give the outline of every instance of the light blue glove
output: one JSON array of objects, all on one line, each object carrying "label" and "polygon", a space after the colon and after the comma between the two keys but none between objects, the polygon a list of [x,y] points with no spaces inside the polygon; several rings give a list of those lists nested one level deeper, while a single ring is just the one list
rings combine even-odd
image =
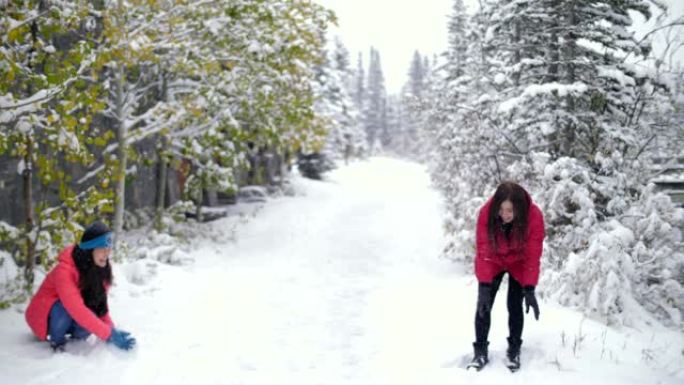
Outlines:
[{"label": "light blue glove", "polygon": [[136,340],[131,336],[129,332],[117,330],[118,329],[112,329],[111,335],[106,342],[111,343],[123,350],[130,350],[135,346]]}]

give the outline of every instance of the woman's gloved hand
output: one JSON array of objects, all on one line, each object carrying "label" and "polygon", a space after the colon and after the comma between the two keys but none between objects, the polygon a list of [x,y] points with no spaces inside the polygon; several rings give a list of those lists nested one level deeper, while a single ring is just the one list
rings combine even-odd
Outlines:
[{"label": "woman's gloved hand", "polygon": [[523,289],[523,293],[526,309],[526,313],[529,313],[530,307],[533,309],[534,315],[536,320],[538,320],[540,313],[539,308],[535,294],[535,286],[528,286]]},{"label": "woman's gloved hand", "polygon": [[114,328],[111,333],[110,337],[108,338],[107,342],[113,344],[117,347],[123,350],[130,350],[135,346],[136,342],[135,338],[133,338],[129,332],[119,330]]}]

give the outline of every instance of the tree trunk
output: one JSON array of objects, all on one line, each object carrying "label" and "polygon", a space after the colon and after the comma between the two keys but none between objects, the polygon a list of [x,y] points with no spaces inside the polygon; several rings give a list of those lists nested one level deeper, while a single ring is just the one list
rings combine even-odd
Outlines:
[{"label": "tree trunk", "polygon": [[259,147],[253,157],[251,180],[248,182],[252,185],[264,185],[264,179],[265,171],[264,167],[265,161],[264,157],[265,151],[263,147]]},{"label": "tree trunk", "polygon": [[[124,91],[124,84],[125,80],[124,73],[124,59],[117,63],[115,76],[116,86],[116,98],[115,103],[116,107],[118,146],[118,169],[116,174],[115,201],[114,232],[114,245],[115,249],[123,228],[123,224],[125,205],[125,183],[127,163],[127,128],[125,124]],[[118,22],[119,26],[122,30],[125,28],[123,0],[118,0]]]},{"label": "tree trunk", "polygon": [[125,125],[124,108],[124,72],[123,63],[119,62],[116,71],[116,113],[117,119],[118,149],[117,153],[118,157],[118,169],[116,175],[115,207],[114,226],[114,248],[116,244],[122,232],[125,206],[125,183],[127,163],[127,130]]},{"label": "tree trunk", "polygon": [[162,216],[165,206],[168,166],[168,162],[165,155],[166,147],[166,137],[161,138],[162,143],[158,153],[159,160],[158,175],[156,210],[155,226],[159,232],[162,230]]},{"label": "tree trunk", "polygon": [[514,53],[514,62],[518,67],[518,71],[513,73],[513,78],[514,84],[516,88],[520,85],[520,81],[522,69],[520,66],[522,59],[521,47],[523,43],[521,35],[521,27],[520,25],[521,21],[518,16],[514,22],[514,37],[516,46]]},{"label": "tree trunk", "polygon": [[[559,23],[555,17],[552,22],[553,31],[551,32],[550,39],[548,46],[548,60],[550,62],[547,75],[545,82],[551,83],[559,81],[559,73],[560,51],[559,37],[557,30]],[[558,130],[551,135],[551,151],[554,156],[558,157],[560,150],[560,136]],[[558,0],[552,2],[552,9],[558,12]],[[554,102],[554,110],[558,111],[558,102]],[[556,116],[556,123],[558,123],[557,118]]]},{"label": "tree trunk", "polygon": [[[575,7],[576,3],[573,1],[570,5],[568,17],[568,27],[571,31],[565,36],[567,50],[567,54],[565,60],[567,67],[566,84],[573,84],[576,80],[575,67],[574,62],[576,54],[576,42],[577,38],[574,30],[578,22]],[[563,140],[561,146],[561,156],[574,156],[575,126],[573,122],[566,122],[564,126]],[[572,114],[575,109],[575,99],[569,92],[566,98],[566,103],[567,113]]]},{"label": "tree trunk", "polygon": [[[24,169],[22,170],[23,188],[23,195],[25,211],[26,261],[24,275],[26,290],[30,292],[32,288],[34,279],[35,253],[35,240],[32,238],[34,229],[33,206],[32,173],[33,165],[33,151],[34,141],[30,133],[25,136],[26,142],[26,153],[24,156]],[[29,52],[28,67],[33,71],[35,67],[34,59],[35,51],[35,47],[38,41],[38,25],[34,20],[31,24],[31,34],[33,45]],[[29,95],[33,93],[33,85],[29,84],[27,90]],[[41,3],[38,8],[42,8],[45,5]]]},{"label": "tree trunk", "polygon": [[26,222],[25,226],[26,242],[26,261],[24,275],[27,290],[30,291],[32,289],[34,278],[35,252],[35,243],[31,236],[34,228],[33,211],[32,170],[33,166],[32,162],[33,152],[33,140],[27,136],[27,152],[24,158],[24,170],[22,171],[23,187],[23,196],[25,208],[25,214]]},{"label": "tree trunk", "polygon": [[[166,136],[162,133],[160,140],[160,144],[158,150],[158,157],[159,161],[158,168],[158,176],[156,208],[155,221],[155,226],[158,231],[162,231],[162,217],[165,206],[167,180],[168,166],[168,161],[166,157],[166,152],[168,144]],[[161,99],[168,102],[168,85],[166,72],[162,69],[162,92]]]},{"label": "tree trunk", "polygon": [[196,201],[197,201],[196,206],[196,218],[197,222],[202,222],[202,214],[203,194],[203,189],[200,187],[197,192]]}]

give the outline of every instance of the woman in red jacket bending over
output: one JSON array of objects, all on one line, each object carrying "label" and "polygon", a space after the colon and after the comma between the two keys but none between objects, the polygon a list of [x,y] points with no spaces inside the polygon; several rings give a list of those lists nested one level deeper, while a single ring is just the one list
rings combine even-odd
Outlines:
[{"label": "woman in red jacket bending over", "polygon": [[479,283],[475,321],[476,341],[474,345],[474,357],[468,367],[480,370],[488,363],[488,335],[490,327],[490,314],[495,297],[504,275],[508,273],[509,279],[507,298],[509,333],[507,355],[507,367],[514,371],[520,368],[520,351],[523,326],[523,298],[528,313],[531,306],[538,321],[539,309],[535,295],[535,287],[538,283],[540,260],[545,234],[543,216],[540,209],[533,203],[528,193],[518,184],[511,182],[504,182],[498,186],[494,196],[487,201],[480,211],[477,223],[476,242],[475,272]]},{"label": "woman in red jacket bending over", "polygon": [[129,333],[115,329],[109,314],[107,300],[107,292],[112,280],[112,274],[109,258],[111,251],[112,234],[110,229],[101,222],[94,222],[85,231],[79,244],[66,247],[59,255],[58,264],[48,274],[26,310],[25,317],[34,334],[42,340],[48,339],[54,351],[63,351],[69,334],[74,339],[85,339],[92,333],[98,337],[124,350],[130,350],[135,344],[135,340]]}]

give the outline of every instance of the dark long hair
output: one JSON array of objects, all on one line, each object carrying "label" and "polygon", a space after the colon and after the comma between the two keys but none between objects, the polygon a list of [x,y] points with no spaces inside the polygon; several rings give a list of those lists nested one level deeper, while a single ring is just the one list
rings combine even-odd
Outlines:
[{"label": "dark long hair", "polygon": [[107,296],[104,285],[110,285],[112,281],[112,275],[111,266],[108,260],[105,267],[100,267],[95,264],[93,258],[93,249],[83,250],[77,244],[72,251],[73,259],[79,273],[79,289],[85,305],[100,318],[108,312]]},{"label": "dark long hair", "polygon": [[503,222],[499,215],[499,211],[502,203],[508,199],[512,204],[514,212],[514,218],[512,222],[511,239],[519,246],[523,244],[528,225],[528,216],[529,204],[527,192],[518,183],[508,181],[500,184],[497,188],[490,207],[488,219],[488,237],[492,245],[494,250],[497,250],[497,233],[501,233]]}]

